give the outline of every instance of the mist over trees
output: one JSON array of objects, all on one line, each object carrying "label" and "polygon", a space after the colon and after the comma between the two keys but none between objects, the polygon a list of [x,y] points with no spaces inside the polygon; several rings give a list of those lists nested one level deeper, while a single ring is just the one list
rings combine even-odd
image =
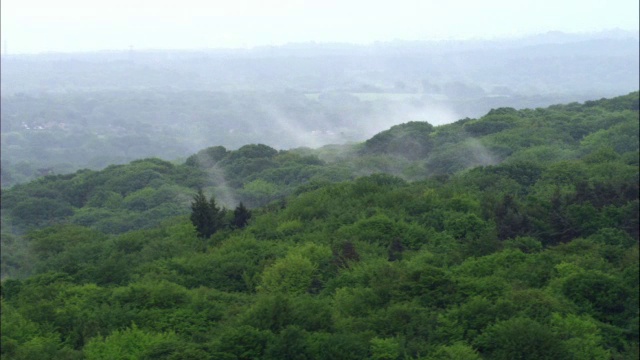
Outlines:
[{"label": "mist over trees", "polygon": [[6,187],[46,175],[69,173],[82,168],[97,169],[146,157],[158,157],[168,160],[182,159],[204,148],[217,145],[236,150],[244,145],[261,143],[279,150],[363,141],[392,126],[410,121],[426,121],[435,126],[468,117],[476,119],[496,107],[529,108],[622,95],[637,90],[638,68],[638,34],[622,32],[609,32],[589,35],[553,33],[513,40],[441,42],[392,42],[361,46],[337,44],[297,44],[248,50],[188,51],[140,51],[75,54],[12,55],[2,58],[1,96],[2,186]]}]

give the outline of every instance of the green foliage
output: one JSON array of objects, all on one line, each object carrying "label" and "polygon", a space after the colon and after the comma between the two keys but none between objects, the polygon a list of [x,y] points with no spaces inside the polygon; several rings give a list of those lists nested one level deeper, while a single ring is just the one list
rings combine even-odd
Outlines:
[{"label": "green foliage", "polygon": [[505,112],[503,107],[500,109],[493,109],[480,121],[472,121],[464,124],[464,129],[473,136],[482,136],[500,132],[514,127],[518,121],[516,110]]},{"label": "green foliage", "polygon": [[575,359],[611,359],[611,353],[603,348],[603,340],[600,334],[600,330],[597,324],[594,320],[587,317],[580,317],[571,314],[564,317],[558,314],[554,314],[552,320],[552,325],[556,330],[558,334],[564,341],[566,347],[571,357]]},{"label": "green foliage", "polygon": [[385,215],[379,214],[366,219],[363,219],[352,225],[344,228],[339,231],[339,234],[345,237],[385,245],[390,244],[392,239],[399,236],[399,232],[394,222]]},{"label": "green foliage", "polygon": [[223,146],[216,146],[214,147],[210,147],[200,151],[196,154],[189,157],[185,162],[186,165],[194,167],[199,167],[210,168],[214,167],[217,163],[225,158],[229,153]]},{"label": "green foliage", "polygon": [[626,122],[614,126],[606,130],[602,129],[587,136],[583,139],[581,144],[585,151],[593,151],[602,147],[613,148],[619,155],[631,151],[636,151],[639,145],[639,141],[636,135],[640,130],[638,122],[632,122],[624,121]]},{"label": "green foliage", "polygon": [[[638,347],[638,179],[636,138],[624,133],[638,117],[633,105],[624,99],[529,110],[497,109],[484,117],[434,128],[425,122],[400,125],[360,145],[279,151],[264,145],[250,145],[231,152],[220,146],[205,149],[178,165],[153,158],[99,170],[52,176],[3,191],[2,214],[2,358],[233,359],[481,359],[602,359],[635,358]],[[411,181],[392,174],[368,173],[384,169],[412,175]],[[232,212],[221,207],[240,203]]]},{"label": "green foliage", "polygon": [[367,334],[355,333],[329,333],[317,332],[310,335],[308,340],[310,351],[313,354],[319,359],[327,360],[340,358],[343,359],[366,359],[369,355],[369,346]]},{"label": "green foliage", "polygon": [[462,342],[458,342],[454,344],[447,346],[441,346],[431,355],[426,359],[433,360],[480,360],[481,358],[477,351],[468,345]]},{"label": "green foliage", "polygon": [[306,333],[298,327],[294,325],[295,326],[289,326],[279,333],[269,345],[267,349],[265,359],[293,359],[300,360],[309,359],[311,356],[307,349],[306,337]]},{"label": "green foliage", "polygon": [[115,331],[103,339],[96,338],[89,342],[84,349],[84,353],[87,359],[91,360],[124,359],[128,359],[133,360],[142,358],[146,352],[161,344],[169,342],[175,341],[175,335],[170,333],[155,333],[147,332],[134,325],[122,331]]},{"label": "green foliage", "polygon": [[241,192],[242,196],[248,201],[246,202],[254,206],[259,206],[264,205],[270,202],[276,198],[278,190],[276,185],[273,184],[261,179],[259,179],[245,184]]},{"label": "green foliage", "polygon": [[62,353],[60,340],[56,334],[48,331],[41,327],[36,323],[24,318],[13,306],[6,304],[3,299],[2,304],[2,341],[0,349],[1,359],[45,359],[62,358],[57,356]]},{"label": "green foliage", "polygon": [[394,360],[400,358],[400,352],[401,348],[399,343],[397,339],[389,338],[384,339],[378,338],[372,338],[371,341],[371,359],[382,360]]},{"label": "green foliage", "polygon": [[390,154],[402,156],[410,160],[415,160],[424,158],[432,150],[432,145],[429,136],[433,130],[433,126],[426,122],[409,122],[404,124],[391,127],[390,129],[379,133],[365,142],[363,151],[366,153],[379,154]]},{"label": "green foliage", "polygon": [[232,237],[213,252],[194,254],[192,250],[183,256],[165,256],[171,260],[158,263],[154,266],[143,270],[148,271],[161,271],[165,279],[179,284],[189,288],[196,288],[202,286],[210,287],[229,292],[253,292],[265,264],[270,263],[272,258],[282,253],[279,247],[272,244],[259,241],[251,237],[240,238]]},{"label": "green foliage", "polygon": [[271,266],[265,269],[262,275],[261,283],[257,290],[269,293],[278,293],[280,292],[294,295],[304,293],[309,290],[312,283],[314,273],[317,267],[306,257],[300,254],[288,254],[285,258],[279,259]]},{"label": "green foliage", "polygon": [[87,202],[87,207],[95,207],[100,208],[115,209],[121,206],[123,199],[121,195],[115,192],[111,191],[98,191],[92,195]]},{"label": "green foliage", "polygon": [[134,308],[149,309],[153,308],[158,309],[164,309],[178,307],[188,301],[188,294],[184,288],[176,284],[166,281],[146,281],[144,282],[129,284],[127,287],[115,289],[112,294],[113,301]]},{"label": "green foliage", "polygon": [[73,214],[73,209],[69,204],[61,201],[47,198],[42,198],[40,199],[27,199],[14,207],[12,211],[12,215],[14,219],[21,219],[18,221],[26,227],[43,226],[52,225],[60,221],[62,218],[67,217]]},{"label": "green foliage", "polygon": [[565,280],[562,290],[563,294],[587,312],[596,318],[603,321],[621,321],[620,317],[625,310],[624,301],[629,295],[621,284],[619,279],[595,270],[591,270],[574,274]]},{"label": "green foliage", "polygon": [[483,333],[476,341],[476,343],[481,353],[492,359],[500,360],[503,359],[555,359],[566,358],[570,355],[562,342],[550,329],[535,321],[527,318],[517,317],[513,318],[499,322],[487,328]]},{"label": "green foliage", "polygon": [[273,334],[268,331],[256,329],[247,325],[238,327],[229,327],[224,330],[212,344],[212,357],[222,359],[260,359],[262,358],[269,343],[273,341]]}]

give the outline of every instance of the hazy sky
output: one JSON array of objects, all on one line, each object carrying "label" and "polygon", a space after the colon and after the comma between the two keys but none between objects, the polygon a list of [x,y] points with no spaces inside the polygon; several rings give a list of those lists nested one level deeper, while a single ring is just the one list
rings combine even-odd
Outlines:
[{"label": "hazy sky", "polygon": [[278,45],[290,42],[329,42],[370,43],[376,41],[505,37],[559,30],[567,32],[590,32],[618,28],[626,30],[639,30],[639,0],[633,0],[390,0],[223,0],[103,0],[1,0],[1,39],[10,54],[55,51],[88,51],[112,49],[127,49],[131,46],[137,49],[194,49],[228,47],[249,47],[263,45]]}]

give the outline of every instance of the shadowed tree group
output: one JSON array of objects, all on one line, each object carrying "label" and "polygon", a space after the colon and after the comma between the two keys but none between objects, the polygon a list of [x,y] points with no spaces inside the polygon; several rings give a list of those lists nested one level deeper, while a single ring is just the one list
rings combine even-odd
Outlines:
[{"label": "shadowed tree group", "polygon": [[227,220],[225,215],[228,210],[218,207],[213,196],[207,199],[201,188],[193,198],[191,206],[192,211],[190,218],[191,222],[196,228],[198,235],[203,238],[208,239],[219,230],[228,227],[235,229],[244,228],[248,223],[251,217],[251,212],[246,208],[242,202],[234,210],[232,219]]},{"label": "shadowed tree group", "polygon": [[190,218],[191,221],[195,227],[199,236],[206,239],[209,238],[224,225],[224,210],[218,207],[213,196],[208,200],[200,188],[194,197],[191,205],[192,211]]}]

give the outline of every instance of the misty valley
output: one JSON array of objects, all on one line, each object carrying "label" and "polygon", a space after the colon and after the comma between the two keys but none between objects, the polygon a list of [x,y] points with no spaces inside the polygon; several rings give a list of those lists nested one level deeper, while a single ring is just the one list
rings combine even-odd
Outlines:
[{"label": "misty valley", "polygon": [[640,95],[637,33],[611,32],[594,35],[551,33],[514,40],[441,42],[391,42],[368,45],[300,44],[244,50],[176,51],[137,51],[3,56],[1,85],[1,286],[2,316],[1,359],[479,359],[637,359],[640,351],[639,238]]},{"label": "misty valley", "polygon": [[171,161],[185,158],[202,149],[217,145],[233,149],[249,144],[264,144],[279,150],[361,142],[394,125],[412,121],[426,121],[433,125],[447,124],[465,118],[477,118],[498,107],[532,108],[618,96],[637,90],[639,75],[638,34],[612,32],[592,35],[553,33],[501,41],[411,42],[378,43],[370,46],[331,44],[302,44],[246,50],[104,52],[80,54],[15,55],[2,57],[1,102],[2,187],[7,187],[51,173],[63,174],[86,168],[96,170],[146,157],[157,157]]}]

